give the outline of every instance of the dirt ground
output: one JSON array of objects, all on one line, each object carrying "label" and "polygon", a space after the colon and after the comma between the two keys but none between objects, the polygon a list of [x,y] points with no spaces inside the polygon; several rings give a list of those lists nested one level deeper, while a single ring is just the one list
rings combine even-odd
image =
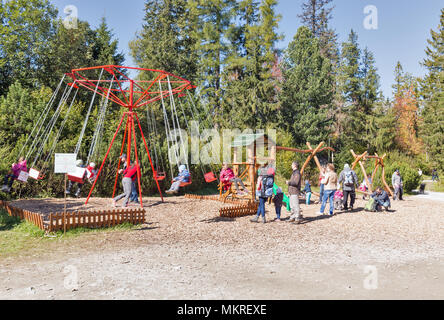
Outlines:
[{"label": "dirt ground", "polygon": [[[299,226],[287,222],[251,223],[249,217],[234,219],[218,218],[219,202],[199,201],[180,198],[169,198],[162,204],[155,198],[144,199],[147,212],[147,224],[134,231],[85,234],[73,239],[54,239],[43,248],[16,256],[0,257],[0,299],[405,299],[444,299],[444,215],[442,202],[408,197],[403,202],[393,202],[391,213],[368,213],[363,211],[364,202],[359,200],[355,212],[339,212],[334,216],[317,216],[320,205],[302,205],[305,222]],[[61,200],[21,200],[15,205],[44,212],[64,205]],[[104,199],[93,199],[91,206],[107,206],[110,202]],[[73,210],[80,207],[84,200],[71,200],[68,206]],[[274,208],[270,206],[266,209],[269,222],[274,218]]]}]

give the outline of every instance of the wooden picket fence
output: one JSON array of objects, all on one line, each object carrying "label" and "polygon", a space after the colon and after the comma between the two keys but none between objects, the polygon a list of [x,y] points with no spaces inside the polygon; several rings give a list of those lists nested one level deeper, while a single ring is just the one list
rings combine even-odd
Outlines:
[{"label": "wooden picket fence", "polygon": [[74,229],[79,227],[88,228],[107,228],[126,223],[128,223],[136,225],[145,223],[145,209],[138,208],[140,209],[126,210],[110,210],[67,212],[66,215],[62,212],[56,213],[51,213],[49,216],[49,223],[47,229],[50,232],[64,230],[65,224],[66,222],[66,230]]},{"label": "wooden picket fence", "polygon": [[68,212],[65,214],[62,212],[49,214],[49,221],[43,221],[43,215],[33,212],[12,206],[10,203],[0,200],[0,207],[6,210],[10,216],[18,217],[32,223],[42,230],[49,232],[64,230],[66,222],[66,230],[68,230],[82,227],[85,228],[106,228],[111,227],[125,223],[128,223],[136,225],[145,223],[145,209],[140,208],[134,209],[101,210]]},{"label": "wooden picket fence", "polygon": [[235,206],[223,208],[220,209],[220,217],[236,218],[241,217],[252,215],[256,215],[258,207],[258,203],[254,202],[249,202],[249,203],[242,205]]},{"label": "wooden picket fence", "polygon": [[19,208],[11,206],[8,202],[0,200],[0,207],[7,211],[10,216],[17,217],[23,220],[25,220],[33,224],[42,230],[45,230],[45,225],[42,216],[40,214]]},{"label": "wooden picket fence", "polygon": [[258,202],[248,201],[248,202],[240,200],[235,200],[223,198],[219,196],[203,196],[190,194],[186,194],[184,198],[202,201],[206,200],[217,201],[230,204],[234,204],[236,206],[221,208],[219,211],[221,217],[235,218],[242,217],[250,215],[253,215],[257,213],[258,206]]}]

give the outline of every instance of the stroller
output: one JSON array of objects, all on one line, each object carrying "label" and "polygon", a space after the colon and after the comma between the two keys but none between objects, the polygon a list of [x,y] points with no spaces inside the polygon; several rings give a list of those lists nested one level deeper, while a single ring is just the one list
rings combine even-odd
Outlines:
[{"label": "stroller", "polygon": [[343,208],[343,192],[341,190],[337,190],[335,193],[334,198],[334,206],[335,210],[342,210]]}]

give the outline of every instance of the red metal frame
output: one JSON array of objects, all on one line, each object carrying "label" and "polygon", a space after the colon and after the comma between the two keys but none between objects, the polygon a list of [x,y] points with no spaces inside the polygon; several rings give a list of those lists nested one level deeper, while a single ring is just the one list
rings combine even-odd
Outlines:
[{"label": "red metal frame", "polygon": [[[88,204],[112,147],[119,133],[123,123],[126,118],[126,124],[120,152],[120,156],[122,155],[126,144],[127,160],[127,166],[129,166],[131,159],[131,152],[134,147],[134,153],[135,161],[139,166],[137,173],[137,177],[139,189],[139,194],[141,207],[143,207],[141,181],[141,173],[137,147],[136,130],[136,122],[145,147],[153,174],[155,170],[145,137],[137,113],[133,111],[149,104],[171,95],[169,89],[163,90],[153,89],[158,82],[167,83],[164,79],[169,76],[172,89],[172,95],[179,95],[186,90],[190,90],[195,88],[189,81],[180,77],[164,71],[151,69],[127,67],[111,65],[77,69],[72,70],[72,72],[67,74],[80,87],[95,92],[97,87],[97,93],[103,97],[109,97],[109,100],[129,110],[123,113],[112,140],[91,188],[85,204]],[[155,75],[154,80],[135,80],[131,79],[125,74],[124,70],[137,70],[143,72],[148,72]],[[89,79],[86,73],[92,70],[100,70],[102,69],[107,72],[113,79],[108,81],[105,72],[101,80],[93,79]],[[113,197],[115,196],[121,163],[119,159],[113,191]],[[158,179],[154,178],[163,203],[164,199],[159,184]],[[113,80],[113,87],[109,88],[100,84],[110,83]],[[125,87],[128,83],[130,87]]]}]

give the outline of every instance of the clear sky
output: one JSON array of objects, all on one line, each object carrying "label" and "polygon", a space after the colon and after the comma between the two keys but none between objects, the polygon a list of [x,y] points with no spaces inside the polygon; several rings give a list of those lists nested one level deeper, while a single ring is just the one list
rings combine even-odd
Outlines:
[{"label": "clear sky", "polygon": [[[418,76],[424,75],[425,70],[419,65],[425,55],[426,41],[430,36],[430,29],[436,30],[439,24],[440,10],[444,7],[443,0],[333,0],[334,6],[332,26],[338,34],[340,43],[345,41],[352,28],[357,32],[361,49],[367,47],[374,53],[378,70],[381,77],[381,89],[385,96],[391,96],[394,68],[398,60],[402,63],[404,70]],[[127,66],[135,66],[129,54],[128,43],[142,27],[144,12],[144,0],[51,0],[59,9],[60,17],[66,17],[62,10],[68,5],[77,6],[79,19],[88,21],[95,28],[100,22],[101,17],[105,16],[115,35],[119,40],[120,50],[124,52]],[[301,24],[297,16],[301,11],[301,5],[305,0],[280,0],[277,10],[282,16],[279,30],[286,38],[279,44],[279,48],[285,48],[294,35]],[[378,11],[378,30],[365,30],[363,23],[366,16],[363,9],[369,5],[374,5]]]}]

